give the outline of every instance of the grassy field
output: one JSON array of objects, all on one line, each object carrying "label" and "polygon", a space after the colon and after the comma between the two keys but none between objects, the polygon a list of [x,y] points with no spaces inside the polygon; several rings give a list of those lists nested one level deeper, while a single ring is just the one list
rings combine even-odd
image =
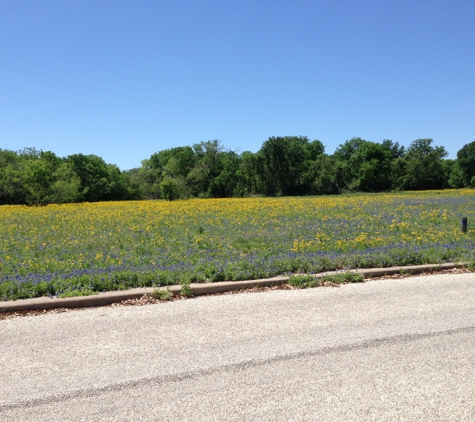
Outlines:
[{"label": "grassy field", "polygon": [[[0,206],[0,300],[49,295],[76,295],[141,286],[155,286],[181,283],[260,278],[286,273],[305,272],[318,272],[323,270],[434,263],[463,260],[472,262],[475,230],[470,229],[475,221],[475,189],[319,197],[300,197],[165,201],[116,202],[57,205],[42,207]],[[465,235],[460,230],[461,216],[468,216],[469,230]]]}]

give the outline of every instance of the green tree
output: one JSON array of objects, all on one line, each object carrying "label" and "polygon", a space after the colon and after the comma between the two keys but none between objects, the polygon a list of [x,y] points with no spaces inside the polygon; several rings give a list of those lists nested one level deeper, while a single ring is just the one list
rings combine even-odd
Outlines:
[{"label": "green tree", "polygon": [[190,196],[190,190],[187,185],[186,178],[195,165],[195,157],[193,149],[188,146],[183,147],[177,147],[157,152],[151,156],[148,162],[149,169],[147,171],[149,182],[148,192],[153,196],[168,199],[186,198]]},{"label": "green tree", "polygon": [[117,165],[111,164],[107,164],[107,174],[108,172],[107,181],[108,179],[107,193],[104,195],[103,200],[111,200],[115,201],[126,200],[131,199],[129,192],[127,188],[127,180]]},{"label": "green tree", "polygon": [[25,192],[22,176],[22,170],[25,159],[15,152],[7,150],[0,149],[0,204],[26,204],[26,190]]},{"label": "green tree", "polygon": [[67,157],[67,161],[70,165],[75,174],[79,177],[81,183],[80,186],[80,199],[89,202],[94,202],[103,200],[107,198],[110,192],[109,179],[109,173],[107,165],[103,159],[95,155],[74,154]]},{"label": "green tree", "polygon": [[288,136],[284,137],[271,137],[264,142],[258,153],[259,172],[263,185],[265,194],[272,196],[277,195],[299,195],[307,193],[309,188],[308,183],[308,170],[311,161],[316,159],[324,150],[323,144],[318,140],[311,142],[307,137],[299,136]]},{"label": "green tree", "polygon": [[401,158],[405,153],[405,147],[400,145],[399,144],[398,142],[394,142],[391,140],[386,139],[380,144],[390,152],[393,159]]},{"label": "green tree", "polygon": [[193,148],[195,156],[195,164],[192,170],[187,177],[187,183],[193,196],[204,197],[229,197],[233,195],[236,188],[239,183],[239,173],[241,158],[237,152],[224,148],[218,140],[213,140],[195,144]]},{"label": "green tree", "polygon": [[459,187],[464,186],[475,186],[475,141],[470,143],[463,146],[457,153],[457,166],[458,176],[461,180],[461,184],[459,181],[457,184]]},{"label": "green tree", "polygon": [[22,176],[26,192],[27,191],[26,200],[29,205],[39,205],[48,203],[51,193],[51,186],[53,181],[53,177],[51,169],[45,161],[37,159],[27,161],[23,170]]},{"label": "green tree", "polygon": [[262,192],[260,180],[258,172],[258,155],[249,151],[244,151],[240,157],[239,168],[236,173],[236,177],[237,181],[234,189],[233,196],[242,197],[260,193]]},{"label": "green tree", "polygon": [[391,188],[391,162],[393,158],[392,148],[394,144],[389,144],[390,141],[385,144],[380,144],[364,140],[360,138],[352,138],[339,147],[333,155],[336,160],[337,178],[336,176],[337,183],[341,188],[356,191],[382,191]]},{"label": "green tree", "polygon": [[123,177],[126,185],[127,191],[128,192],[127,197],[133,200],[139,200],[148,198],[145,192],[147,186],[142,175],[142,168],[134,168],[122,172]]},{"label": "green tree", "polygon": [[145,159],[141,161],[142,167],[137,169],[133,169],[126,172],[130,183],[129,186],[132,186],[135,191],[139,194],[140,198],[149,199],[156,199],[161,198],[161,194],[160,183],[163,177],[160,169],[155,168],[150,165],[150,159]]},{"label": "green tree", "polygon": [[401,167],[403,172],[398,181],[400,187],[407,190],[417,190],[440,189],[444,188],[448,183],[444,169],[443,159],[448,155],[445,148],[440,146],[434,147],[432,145],[433,139],[417,139],[408,147],[407,152],[401,160]]},{"label": "green tree", "polygon": [[337,181],[339,168],[337,160],[332,156],[322,154],[317,157],[317,159],[311,163],[309,171],[311,182],[310,194],[336,194],[340,193],[340,188]]},{"label": "green tree", "polygon": [[61,158],[57,157],[52,151],[43,152],[43,151],[38,152],[33,149],[28,149],[29,154],[22,152],[21,156],[26,160],[22,170],[22,176],[25,192],[26,190],[26,202],[30,205],[39,205],[54,202],[53,193],[53,185],[56,179],[55,175],[62,162]]},{"label": "green tree", "polygon": [[208,190],[212,197],[232,197],[239,183],[240,179],[239,168],[240,170],[241,159],[240,155],[230,149],[226,151],[222,151],[218,158],[217,166],[215,170],[217,173],[211,181]]},{"label": "green tree", "polygon": [[179,183],[176,179],[172,178],[169,178],[165,177],[160,184],[161,196],[163,198],[170,201],[181,198],[180,197],[180,187]]},{"label": "green tree", "polygon": [[159,174],[167,175],[171,177],[175,177],[180,176],[185,178],[194,166],[195,161],[194,152],[192,148],[188,146],[183,147],[177,147],[157,152],[150,157],[149,163],[150,167],[159,170]]},{"label": "green tree", "polygon": [[50,198],[52,203],[67,203],[78,202],[80,195],[80,188],[81,182],[79,178],[68,163],[64,162],[59,165],[53,175],[53,181],[51,188],[51,194]]}]

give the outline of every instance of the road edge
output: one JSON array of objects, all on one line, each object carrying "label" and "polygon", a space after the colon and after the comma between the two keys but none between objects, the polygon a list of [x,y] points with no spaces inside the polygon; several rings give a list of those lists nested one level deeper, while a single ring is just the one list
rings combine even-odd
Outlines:
[{"label": "road edge", "polygon": [[[128,290],[107,292],[96,295],[66,298],[53,298],[45,297],[12,301],[0,301],[0,312],[32,311],[37,310],[49,310],[59,308],[78,308],[102,306],[126,300],[136,299],[153,292],[158,289],[163,290],[169,290],[172,295],[178,295],[181,291],[180,285],[158,287],[136,288]],[[190,287],[193,296],[200,296],[259,287],[271,287],[286,284],[289,278],[285,276],[279,276],[271,278],[255,280],[216,282],[212,283],[191,283]],[[341,273],[345,271],[351,271],[362,275],[366,278],[372,278],[404,273],[409,274],[416,274],[465,267],[466,263],[446,263],[442,264],[431,264],[382,268],[342,270],[324,272],[311,275],[318,278]]]}]

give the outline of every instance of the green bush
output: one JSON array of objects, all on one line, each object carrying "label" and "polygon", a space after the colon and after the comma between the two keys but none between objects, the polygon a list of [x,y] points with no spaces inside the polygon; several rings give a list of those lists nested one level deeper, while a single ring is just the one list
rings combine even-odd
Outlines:
[{"label": "green bush", "polygon": [[330,275],[324,277],[318,278],[312,275],[293,275],[289,277],[288,284],[300,288],[308,288],[315,287],[323,285],[328,282],[336,284],[353,283],[362,282],[365,278],[360,274],[348,271],[347,272]]},{"label": "green bush", "polygon": [[319,285],[321,285],[320,284],[316,277],[311,275],[293,275],[289,277],[288,284],[289,284],[295,287],[302,288],[306,288],[315,287]]},{"label": "green bush", "polygon": [[83,290],[72,290],[59,294],[58,297],[59,298],[80,297],[83,296],[97,295],[98,293],[91,290],[85,289]]},{"label": "green bush", "polygon": [[168,289],[157,289],[153,291],[151,295],[154,299],[165,301],[171,300],[173,295],[172,294]]},{"label": "green bush", "polygon": [[358,273],[348,271],[343,273],[338,273],[334,275],[325,276],[320,279],[322,283],[329,282],[337,284],[352,283],[364,282],[364,276]]}]

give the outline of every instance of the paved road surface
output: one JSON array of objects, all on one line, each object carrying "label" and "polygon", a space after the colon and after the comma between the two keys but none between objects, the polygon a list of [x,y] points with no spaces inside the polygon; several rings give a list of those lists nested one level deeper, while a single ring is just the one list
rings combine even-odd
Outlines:
[{"label": "paved road surface", "polygon": [[376,281],[339,287],[207,297],[141,307],[100,308],[0,321],[0,421],[13,421],[248,421],[475,421],[475,273]]}]

